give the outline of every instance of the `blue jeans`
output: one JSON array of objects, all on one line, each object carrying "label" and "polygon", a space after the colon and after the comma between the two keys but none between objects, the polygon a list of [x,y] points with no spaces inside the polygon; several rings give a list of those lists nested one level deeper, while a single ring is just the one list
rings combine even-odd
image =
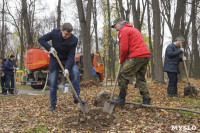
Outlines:
[{"label": "blue jeans", "polygon": [[[59,69],[56,69],[52,72],[50,72],[50,104],[52,105],[56,105],[57,103],[57,89],[58,77]],[[80,95],[80,91],[79,74],[78,66],[75,64],[69,71],[71,78],[72,84],[78,96]],[[73,94],[74,101],[76,99],[75,95]]]},{"label": "blue jeans", "polygon": [[169,79],[168,88],[177,88],[177,84],[178,78],[177,77],[177,73],[173,72],[167,72],[168,77]]},{"label": "blue jeans", "polygon": [[[6,74],[6,76],[5,81],[6,79],[5,84],[5,90],[8,90],[10,88],[12,90],[14,90],[14,75],[10,75]],[[11,88],[10,86],[10,81],[11,83]]]}]

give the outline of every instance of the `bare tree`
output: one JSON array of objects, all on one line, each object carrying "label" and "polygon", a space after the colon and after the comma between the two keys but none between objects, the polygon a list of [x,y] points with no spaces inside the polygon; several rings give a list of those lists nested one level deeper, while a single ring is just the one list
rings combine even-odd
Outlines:
[{"label": "bare tree", "polygon": [[23,16],[25,31],[26,29],[27,42],[29,46],[33,46],[34,45],[32,35],[31,33],[29,20],[27,10],[27,0],[22,0],[22,16]]},{"label": "bare tree", "polygon": [[2,29],[1,36],[1,41],[0,52],[1,50],[0,56],[4,56],[4,51],[5,43],[4,39],[5,35],[4,31],[5,27],[5,20],[4,22],[5,14],[5,0],[3,0],[2,11],[2,27],[1,31]]},{"label": "bare tree", "polygon": [[[84,72],[83,79],[85,80],[92,79],[92,75],[91,54],[91,38],[90,34],[91,18],[91,14],[92,10],[93,2],[92,0],[88,0],[86,12],[85,13],[84,11],[83,4],[82,0],[76,0],[76,4],[77,4],[79,20],[81,29],[81,34],[83,42],[83,60]],[[86,13],[86,16],[85,14]]]},{"label": "bare tree", "polygon": [[57,15],[57,28],[60,28],[61,14],[61,0],[58,0],[57,13],[58,17]]},{"label": "bare tree", "polygon": [[146,0],[144,4],[144,0],[142,0],[142,4],[143,8],[142,14],[140,14],[141,10],[140,12],[140,0],[138,0],[137,4],[138,2],[137,9],[136,8],[136,0],[132,0],[132,7],[133,17],[134,27],[138,29],[140,32],[141,30],[141,28],[143,23],[144,15],[146,7],[146,2],[147,4]]},{"label": "bare tree", "polygon": [[154,43],[154,66],[156,71],[154,72],[155,76],[155,80],[159,83],[164,83],[164,77],[162,61],[162,49],[163,47],[160,39],[161,33],[160,15],[160,9],[159,2],[158,0],[154,0],[152,3],[153,13],[153,21],[154,37],[153,35]]},{"label": "bare tree", "polygon": [[94,0],[93,13],[94,29],[95,31],[95,35],[96,49],[96,53],[99,52],[98,42],[98,38],[97,27],[97,11],[96,4],[96,0]]}]

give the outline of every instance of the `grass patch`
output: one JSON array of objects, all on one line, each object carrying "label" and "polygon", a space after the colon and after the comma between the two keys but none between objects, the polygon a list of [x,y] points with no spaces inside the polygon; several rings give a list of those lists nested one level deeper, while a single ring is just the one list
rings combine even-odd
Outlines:
[{"label": "grass patch", "polygon": [[194,117],[194,114],[190,112],[182,111],[180,111],[178,112],[184,116],[180,118],[181,120],[181,121],[189,123],[190,122],[192,122],[192,119],[190,118]]},{"label": "grass patch", "polygon": [[49,131],[52,131],[45,126],[43,125],[38,125],[37,127],[30,129],[29,130],[24,132],[25,133],[45,133]]}]

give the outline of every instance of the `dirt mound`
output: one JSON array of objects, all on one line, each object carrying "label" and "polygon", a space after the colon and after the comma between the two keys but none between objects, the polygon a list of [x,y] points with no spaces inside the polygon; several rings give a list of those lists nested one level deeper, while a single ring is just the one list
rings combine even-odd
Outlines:
[{"label": "dirt mound", "polygon": [[97,132],[105,131],[109,130],[111,126],[116,124],[113,120],[115,119],[114,116],[110,115],[109,114],[102,111],[102,109],[91,109],[89,113],[85,115],[81,113],[80,113],[76,116],[71,116],[65,119],[64,119],[63,123],[65,123],[65,127],[68,128],[72,128],[77,130],[78,131],[85,131],[86,128],[88,131]]},{"label": "dirt mound", "polygon": [[92,80],[88,80],[86,81],[82,81],[80,82],[80,86],[84,88],[85,87],[99,86],[101,86],[100,82],[99,82]]}]

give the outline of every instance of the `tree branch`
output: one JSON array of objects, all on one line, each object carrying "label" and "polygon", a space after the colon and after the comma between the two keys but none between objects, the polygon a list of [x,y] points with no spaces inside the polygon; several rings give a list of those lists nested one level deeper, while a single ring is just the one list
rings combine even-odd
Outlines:
[{"label": "tree branch", "polygon": [[152,108],[162,109],[171,110],[176,110],[180,111],[178,110],[183,111],[190,112],[200,114],[200,111],[190,110],[191,109],[180,108],[166,107],[161,106],[149,105],[142,104],[134,102],[126,102],[126,104],[132,104],[143,107]]}]

